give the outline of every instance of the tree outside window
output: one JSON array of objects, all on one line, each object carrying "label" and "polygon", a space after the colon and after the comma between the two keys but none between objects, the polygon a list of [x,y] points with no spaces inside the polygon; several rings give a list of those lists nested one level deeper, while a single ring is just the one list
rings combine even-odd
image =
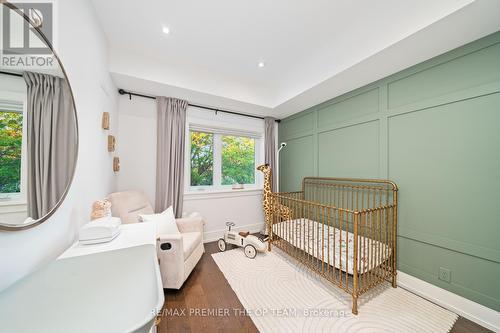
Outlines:
[{"label": "tree outside window", "polygon": [[206,186],[213,185],[213,140],[214,136],[212,133],[196,132],[190,132],[191,142],[191,155],[190,153],[191,161],[191,186]]},{"label": "tree outside window", "polygon": [[20,193],[21,173],[22,134],[22,113],[12,112],[0,111],[0,193]]},{"label": "tree outside window", "polygon": [[256,183],[255,172],[256,140],[250,137],[195,131],[190,131],[190,165],[191,169],[190,176],[190,185],[194,187],[200,187],[207,186],[212,187],[229,186],[235,184],[239,184],[252,185]]},{"label": "tree outside window", "polygon": [[255,140],[251,138],[234,136],[222,136],[222,185],[245,184],[255,184]]}]

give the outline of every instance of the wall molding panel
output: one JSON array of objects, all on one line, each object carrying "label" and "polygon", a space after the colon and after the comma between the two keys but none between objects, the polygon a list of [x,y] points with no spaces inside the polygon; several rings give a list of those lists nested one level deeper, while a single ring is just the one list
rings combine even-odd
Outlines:
[{"label": "wall molding panel", "polygon": [[[500,32],[491,35],[291,116],[281,121],[279,130],[280,140],[289,144],[281,153],[280,174],[280,188],[284,191],[300,190],[301,179],[306,176],[319,176],[369,178],[388,178],[398,183],[400,190],[398,237],[398,268],[408,274],[500,312],[500,286],[497,281],[500,274],[500,231],[498,199],[500,192]],[[440,267],[450,269],[452,278],[450,283],[439,280]]]}]

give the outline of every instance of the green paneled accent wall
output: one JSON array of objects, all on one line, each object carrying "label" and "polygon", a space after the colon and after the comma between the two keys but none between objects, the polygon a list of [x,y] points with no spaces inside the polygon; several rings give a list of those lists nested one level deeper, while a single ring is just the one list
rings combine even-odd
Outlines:
[{"label": "green paneled accent wall", "polygon": [[334,174],[338,177],[350,177],[377,178],[379,174],[379,125],[378,120],[357,125],[334,129],[318,133],[318,148],[319,152],[328,152],[328,154],[318,154],[318,175],[327,177]]},{"label": "green paneled accent wall", "polygon": [[353,118],[373,113],[378,112],[379,108],[379,93],[378,88],[375,88],[346,99],[345,100],[337,101],[325,107],[318,111],[318,122],[321,128],[322,127],[326,126]]},{"label": "green paneled accent wall", "polygon": [[300,188],[302,179],[305,177],[314,173],[314,155],[313,151],[314,147],[312,134],[304,137],[299,137],[288,140],[289,145],[286,148],[290,148],[287,153],[283,155],[280,161],[287,171],[285,175],[280,175],[280,178],[292,188]]},{"label": "green paneled accent wall", "polygon": [[[284,119],[279,126],[280,140],[289,144],[281,153],[280,174],[280,190],[285,191],[299,190],[302,178],[306,176],[377,178],[391,179],[399,185],[398,269],[404,272],[491,308],[500,312],[500,206],[500,31],[484,38]],[[442,281],[437,278],[440,267],[451,270],[451,282]]]}]

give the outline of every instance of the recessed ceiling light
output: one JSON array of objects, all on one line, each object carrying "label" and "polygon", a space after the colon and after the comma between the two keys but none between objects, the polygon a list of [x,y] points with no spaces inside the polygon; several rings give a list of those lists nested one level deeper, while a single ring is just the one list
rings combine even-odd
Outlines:
[{"label": "recessed ceiling light", "polygon": [[260,62],[259,61],[258,66],[261,68],[265,67],[265,63],[264,62]]},{"label": "recessed ceiling light", "polygon": [[165,27],[162,28],[163,33],[166,34],[170,34],[170,29],[169,28],[165,26]]}]

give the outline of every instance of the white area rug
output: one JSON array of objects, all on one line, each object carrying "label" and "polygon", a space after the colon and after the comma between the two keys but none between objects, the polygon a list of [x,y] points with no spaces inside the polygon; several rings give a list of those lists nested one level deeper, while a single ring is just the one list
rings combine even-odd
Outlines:
[{"label": "white area rug", "polygon": [[299,332],[431,332],[448,332],[456,321],[457,315],[401,288],[392,288],[389,283],[382,285],[378,288],[361,296],[358,302],[358,316],[351,314],[351,297],[325,280],[317,277],[292,259],[275,248],[272,252],[261,253],[253,260],[245,257],[243,250],[239,248],[227,252],[211,254],[260,332],[284,333]]}]

